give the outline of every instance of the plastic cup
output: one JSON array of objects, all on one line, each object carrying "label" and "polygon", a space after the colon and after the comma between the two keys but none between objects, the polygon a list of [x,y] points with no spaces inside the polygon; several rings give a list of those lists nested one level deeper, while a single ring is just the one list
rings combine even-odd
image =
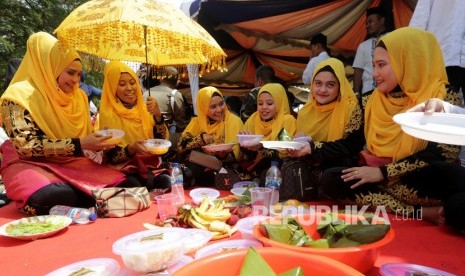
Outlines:
[{"label": "plastic cup", "polygon": [[259,187],[255,187],[249,189],[251,195],[252,209],[252,215],[255,216],[259,215],[262,216],[267,216],[269,213],[271,196],[272,190],[271,188]]},{"label": "plastic cup", "polygon": [[176,194],[168,193],[170,194],[166,194],[155,196],[155,199],[157,203],[158,214],[160,219],[164,220],[171,216],[175,216],[177,213],[177,206],[176,204],[177,196]]}]

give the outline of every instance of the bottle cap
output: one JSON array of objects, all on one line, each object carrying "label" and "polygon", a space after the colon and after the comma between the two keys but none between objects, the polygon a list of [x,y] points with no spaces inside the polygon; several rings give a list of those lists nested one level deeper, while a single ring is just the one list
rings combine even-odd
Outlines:
[{"label": "bottle cap", "polygon": [[271,166],[277,166],[275,167],[279,166],[279,162],[277,161],[271,161]]},{"label": "bottle cap", "polygon": [[97,218],[97,214],[95,213],[90,213],[89,216],[89,220],[91,221],[95,221]]},{"label": "bottle cap", "polygon": [[179,163],[172,163],[172,166],[175,167],[179,167]]}]

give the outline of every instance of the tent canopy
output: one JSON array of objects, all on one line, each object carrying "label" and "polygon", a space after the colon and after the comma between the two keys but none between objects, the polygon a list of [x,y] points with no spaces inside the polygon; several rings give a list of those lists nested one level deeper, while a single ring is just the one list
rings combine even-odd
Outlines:
[{"label": "tent canopy", "polygon": [[321,32],[328,37],[328,43],[333,55],[343,58],[353,57],[359,44],[366,39],[366,9],[373,7],[382,7],[386,12],[387,28],[390,30],[408,25],[417,1],[413,0],[294,0],[256,0],[252,1],[230,0],[208,0],[201,3],[197,21],[215,38],[227,55],[227,72],[213,71],[202,76],[201,83],[223,87],[222,91],[226,88],[244,90],[253,87],[255,70],[261,63],[273,67],[278,77],[290,84],[300,82],[302,73],[305,68],[310,56],[309,39],[316,34]]}]

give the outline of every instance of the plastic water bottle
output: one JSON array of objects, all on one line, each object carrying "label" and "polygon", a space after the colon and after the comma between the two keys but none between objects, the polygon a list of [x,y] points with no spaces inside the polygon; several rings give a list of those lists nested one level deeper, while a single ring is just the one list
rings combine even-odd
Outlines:
[{"label": "plastic water bottle", "polygon": [[184,204],[185,200],[184,190],[183,183],[183,174],[179,164],[177,163],[173,163],[173,166],[171,174],[171,191],[172,193],[177,195],[176,204],[180,205]]},{"label": "plastic water bottle", "polygon": [[53,207],[52,207],[49,212],[50,215],[61,215],[70,217],[72,219],[73,223],[80,224],[86,224],[92,222],[94,222],[97,218],[97,214],[94,212],[88,209],[84,208],[73,207],[61,205],[57,205]]},{"label": "plastic water bottle", "polygon": [[272,192],[270,201],[270,205],[274,205],[279,202],[279,191],[282,180],[281,172],[280,171],[278,167],[279,162],[275,161],[271,161],[271,166],[268,170],[266,174],[265,186],[272,189]]}]

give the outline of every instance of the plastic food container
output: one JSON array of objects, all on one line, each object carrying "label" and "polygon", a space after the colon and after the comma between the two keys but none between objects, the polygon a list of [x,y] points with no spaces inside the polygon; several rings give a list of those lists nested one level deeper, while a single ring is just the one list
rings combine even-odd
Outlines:
[{"label": "plastic food container", "polygon": [[192,199],[193,203],[199,205],[206,196],[207,198],[207,195],[210,200],[213,200],[219,197],[220,196],[220,192],[217,190],[209,188],[197,188],[190,191],[189,194]]},{"label": "plastic food container", "polygon": [[[381,248],[393,240],[395,234],[393,229],[391,228],[382,239],[372,243],[352,247],[338,248],[322,248],[300,247],[286,244],[271,240],[262,233],[258,225],[255,225],[253,229],[253,235],[267,247],[276,247],[282,249],[327,257],[346,264],[354,268],[363,273],[366,273],[370,271],[380,254]],[[302,226],[308,235],[317,240],[320,236],[316,229],[317,226],[318,216],[324,216],[324,213],[306,213],[293,216]],[[356,221],[356,215],[344,214],[338,214],[340,219],[345,220]],[[277,221],[280,219],[274,218],[269,219],[269,221]]]},{"label": "plastic food container", "polygon": [[263,135],[251,135],[239,134],[237,135],[239,144],[243,147],[247,147],[256,145],[260,144],[261,138],[262,140]]},{"label": "plastic food container", "polygon": [[171,148],[171,143],[169,140],[159,139],[147,139],[146,141],[145,139],[144,145],[152,154],[157,155],[162,155],[169,151],[170,146]]},{"label": "plastic food container", "polygon": [[201,229],[186,229],[187,234],[187,238],[185,239],[185,243],[184,254],[190,256],[194,256],[197,251],[204,246],[211,240],[212,236],[211,232],[207,230]]},{"label": "plastic food container", "polygon": [[258,241],[254,240],[239,239],[237,240],[233,240],[218,242],[212,244],[199,249],[195,255],[195,259],[199,259],[213,254],[225,252],[232,251],[240,249],[244,249],[252,247],[256,248],[263,247],[262,243]]},{"label": "plastic food container", "polygon": [[[146,274],[142,274],[144,275],[149,276],[168,276],[173,274],[173,273],[194,260],[193,258],[189,256],[183,255],[174,265],[170,266],[165,270],[163,270],[159,272],[154,272]],[[127,268],[123,268],[118,275],[119,276],[141,276],[141,274],[137,272],[131,270]]]},{"label": "plastic food container", "polygon": [[242,182],[237,182],[233,184],[233,188],[237,188],[248,187],[258,187],[258,183],[257,183],[253,181],[240,181]]},{"label": "plastic food container", "polygon": [[450,273],[433,268],[415,264],[403,263],[389,263],[381,266],[380,269],[380,274],[384,276],[412,275],[431,275],[452,276],[456,276]]},{"label": "plastic food container", "polygon": [[301,143],[308,142],[309,142],[313,139],[309,136],[300,136],[302,137],[297,137],[293,138],[293,141],[296,142],[303,142]]},{"label": "plastic food container", "polygon": [[124,265],[128,268],[137,272],[142,273],[154,272],[165,269],[179,261],[184,252],[184,247],[185,239],[187,236],[185,232],[178,228],[160,228],[138,232],[124,237],[116,241],[113,245],[113,252],[116,254],[121,255]]},{"label": "plastic food container", "polygon": [[[326,257],[290,251],[285,251],[278,248],[256,248],[256,250],[265,260],[277,274],[299,266],[301,267],[305,275],[329,276],[336,275],[362,276],[363,274],[352,268],[344,264]],[[233,251],[210,255],[192,262],[186,265],[171,275],[176,276],[211,275],[214,273],[224,276],[234,276],[239,275],[241,267],[248,249],[242,249]]]},{"label": "plastic food container", "polygon": [[251,216],[249,217],[243,218],[239,220],[236,224],[237,229],[238,229],[241,234],[243,239],[256,240],[257,240],[253,235],[253,227],[261,221],[270,218],[269,216]]},{"label": "plastic food container", "polygon": [[119,263],[115,260],[111,258],[96,258],[92,259],[89,259],[77,262],[58,269],[51,272],[44,276],[58,276],[76,274],[80,272],[81,274],[78,275],[83,275],[96,276],[110,276],[117,275],[120,268]]},{"label": "plastic food container", "polygon": [[123,130],[117,129],[106,129],[102,130],[98,130],[100,131],[96,132],[105,136],[111,135],[113,137],[105,141],[106,143],[111,144],[118,144],[122,141],[122,137],[126,134],[125,133]]}]

